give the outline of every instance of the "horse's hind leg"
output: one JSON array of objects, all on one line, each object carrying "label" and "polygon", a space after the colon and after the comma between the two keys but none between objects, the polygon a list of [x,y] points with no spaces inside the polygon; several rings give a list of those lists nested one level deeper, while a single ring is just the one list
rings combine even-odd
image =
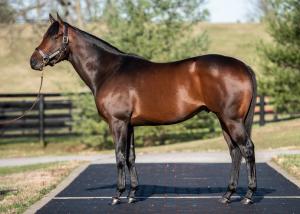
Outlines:
[{"label": "horse's hind leg", "polygon": [[223,130],[223,134],[226,141],[228,145],[230,152],[230,154],[232,161],[229,184],[226,192],[220,200],[221,203],[230,203],[230,199],[232,195],[233,194],[237,191],[236,190],[238,183],[239,174],[242,156],[241,152],[238,146],[233,143],[230,137],[224,129],[222,125]]},{"label": "horse's hind leg", "polygon": [[244,200],[243,198],[242,203],[247,204],[252,203],[252,197],[254,193],[256,190],[256,171],[255,162],[254,145],[250,138],[250,137],[246,131],[245,127],[242,120],[232,120],[228,119],[223,121],[225,124],[232,141],[237,145],[240,150],[242,155],[245,159],[247,168],[248,178],[248,190],[246,194]]},{"label": "horse's hind leg", "polygon": [[135,196],[135,194],[138,188],[138,178],[136,169],[135,164],[135,156],[134,137],[134,129],[131,125],[128,130],[127,152],[127,154],[126,161],[130,176],[130,181],[131,185],[129,194],[128,195],[128,203],[133,203],[136,201]]},{"label": "horse's hind leg", "polygon": [[250,137],[247,137],[246,143],[245,144],[240,147],[242,147],[241,150],[244,157],[245,157],[247,170],[248,176],[248,190],[243,200],[242,201],[243,204],[246,204],[253,203],[252,198],[253,195],[257,188],[256,175],[255,155],[254,154],[254,145]]}]

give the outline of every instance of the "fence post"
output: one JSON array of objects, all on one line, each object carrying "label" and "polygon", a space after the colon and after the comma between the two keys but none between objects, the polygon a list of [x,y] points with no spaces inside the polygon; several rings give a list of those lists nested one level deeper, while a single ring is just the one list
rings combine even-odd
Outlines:
[{"label": "fence post", "polygon": [[279,121],[277,111],[277,109],[274,113],[273,121],[278,122]]},{"label": "fence post", "polygon": [[[73,104],[71,98],[69,101],[70,103],[69,112],[70,118],[71,116],[70,121],[70,125],[73,121],[73,117],[72,114]],[[73,125],[69,126],[69,135],[72,131],[72,126]]]},{"label": "fence post", "polygon": [[44,137],[44,95],[42,94],[40,95],[39,106],[39,137],[40,143],[42,143],[45,148],[46,145]]},{"label": "fence post", "polygon": [[264,95],[260,95],[259,98],[259,110],[260,108],[259,115],[259,124],[260,126],[264,126],[265,124],[265,99]]}]

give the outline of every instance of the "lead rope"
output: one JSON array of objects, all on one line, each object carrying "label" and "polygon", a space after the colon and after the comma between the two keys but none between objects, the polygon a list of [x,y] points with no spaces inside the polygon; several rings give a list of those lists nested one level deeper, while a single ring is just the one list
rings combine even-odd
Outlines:
[{"label": "lead rope", "polygon": [[19,116],[13,119],[4,121],[0,121],[0,125],[8,125],[13,123],[27,115],[28,111],[29,112],[35,107],[39,100],[40,99],[41,91],[43,83],[43,79],[44,71],[42,71],[40,79],[40,85],[37,96],[34,102],[30,108],[25,111]]}]

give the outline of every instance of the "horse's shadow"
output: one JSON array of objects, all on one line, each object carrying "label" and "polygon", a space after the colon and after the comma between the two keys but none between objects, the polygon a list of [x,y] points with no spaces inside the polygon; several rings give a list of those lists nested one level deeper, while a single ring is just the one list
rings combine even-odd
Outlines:
[{"label": "horse's shadow", "polygon": [[[175,186],[153,185],[140,185],[138,190],[136,194],[140,201],[146,200],[152,196],[189,196],[193,195],[194,196],[220,196],[226,192],[227,188],[223,187],[191,187]],[[260,202],[263,198],[263,196],[273,193],[276,189],[264,188],[258,188],[254,200],[256,202]],[[86,191],[99,191],[107,189],[116,189],[116,184],[111,185],[106,185],[95,187],[87,188]],[[243,187],[237,188],[236,194],[241,198],[233,198],[232,201],[240,201],[246,193],[248,189]],[[126,185],[126,190],[130,189],[130,185]],[[220,195],[215,195],[218,193]]]}]

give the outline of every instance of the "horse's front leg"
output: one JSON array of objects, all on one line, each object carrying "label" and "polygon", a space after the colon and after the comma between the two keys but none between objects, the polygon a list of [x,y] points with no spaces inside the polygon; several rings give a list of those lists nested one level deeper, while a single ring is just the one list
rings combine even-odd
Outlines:
[{"label": "horse's front leg", "polygon": [[124,121],[113,119],[110,123],[110,125],[113,136],[115,143],[115,151],[117,167],[117,186],[116,193],[112,200],[112,205],[114,205],[120,203],[120,197],[125,190],[126,179],[125,178],[126,155],[126,151],[128,128],[128,123]]},{"label": "horse's front leg", "polygon": [[128,203],[132,203],[136,202],[135,194],[138,188],[138,178],[136,169],[135,164],[135,154],[134,135],[134,128],[131,126],[129,126],[128,133],[128,137],[127,146],[128,144],[127,150],[127,154],[126,161],[130,176],[130,181],[131,185],[129,194],[128,195]]}]

